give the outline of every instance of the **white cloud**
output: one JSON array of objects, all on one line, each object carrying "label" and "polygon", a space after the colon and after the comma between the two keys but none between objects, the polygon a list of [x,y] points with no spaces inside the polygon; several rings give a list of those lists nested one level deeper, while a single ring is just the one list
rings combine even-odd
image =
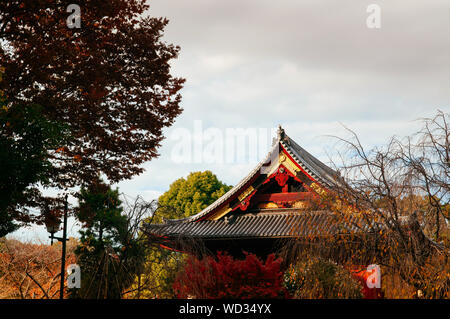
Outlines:
[{"label": "white cloud", "polygon": [[[343,123],[357,132],[368,146],[385,142],[391,136],[411,133],[420,126],[414,120],[420,117],[429,116],[438,108],[450,110],[450,92],[446,83],[450,83],[450,21],[446,15],[450,10],[450,2],[441,0],[421,1],[376,1],[382,8],[382,29],[370,30],[366,27],[367,3],[350,1],[305,1],[233,0],[222,2],[203,0],[152,0],[150,13],[154,16],[166,16],[170,20],[164,39],[181,46],[180,58],[174,64],[174,72],[188,79],[182,93],[184,112],[172,128],[167,130],[167,136],[176,128],[193,129],[194,120],[203,120],[204,128],[213,127],[225,130],[229,127],[274,127],[278,124],[285,126],[288,134],[313,153],[321,156],[334,142],[319,136],[345,133],[339,123]],[[250,167],[239,167],[232,165],[179,165],[172,163],[166,153],[171,151],[172,141],[166,140],[161,151],[162,157],[149,164],[150,171],[145,173],[147,185],[153,185],[152,179],[158,180],[158,189],[164,190],[175,178],[187,175],[189,171],[209,169],[221,174],[230,183],[237,183]]]}]

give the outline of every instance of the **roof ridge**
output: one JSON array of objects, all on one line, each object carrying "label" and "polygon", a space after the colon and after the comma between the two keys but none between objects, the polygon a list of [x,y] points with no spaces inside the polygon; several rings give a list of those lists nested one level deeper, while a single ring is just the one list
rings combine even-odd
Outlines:
[{"label": "roof ridge", "polygon": [[[251,180],[251,179],[263,166],[269,162],[272,157],[274,152],[279,152],[280,145],[285,147],[287,151],[291,154],[298,163],[300,165],[320,183],[330,186],[336,181],[334,175],[337,173],[308,152],[287,135],[281,125],[278,125],[277,135],[274,139],[272,147],[265,158],[257,164],[255,168],[250,171],[247,175],[226,193],[211,204],[196,214],[191,216],[179,219],[173,219],[165,220],[166,224],[182,223],[186,222],[195,221],[205,216],[213,210],[221,205],[232,196],[247,183]],[[298,153],[299,150],[301,154]]]},{"label": "roof ridge", "polygon": [[[324,184],[329,186],[333,186],[336,182],[337,178],[339,177],[339,173],[331,168],[325,164],[302,147],[292,139],[286,135],[285,139],[281,140],[280,142],[286,149],[299,163],[305,169],[307,173],[312,173],[313,177]],[[288,143],[287,144],[286,139],[289,139]]]},{"label": "roof ridge", "polygon": [[280,140],[277,139],[266,157],[261,161],[257,165],[253,170],[237,184],[233,187],[226,193],[219,198],[214,202],[195,215],[190,216],[185,218],[172,220],[167,220],[168,223],[179,222],[186,222],[195,220],[202,217],[208,213],[213,209],[219,206],[236,192],[251,179],[256,172],[260,170],[262,166],[268,162],[272,155],[272,153],[278,149]]},{"label": "roof ridge", "polygon": [[245,216],[252,217],[256,217],[259,215],[266,215],[268,216],[273,215],[294,214],[300,215],[303,214],[335,214],[331,211],[325,210],[312,210],[296,209],[288,210],[280,209],[282,210],[262,211],[256,212],[238,215],[233,216],[242,217],[240,216],[245,217]]}]

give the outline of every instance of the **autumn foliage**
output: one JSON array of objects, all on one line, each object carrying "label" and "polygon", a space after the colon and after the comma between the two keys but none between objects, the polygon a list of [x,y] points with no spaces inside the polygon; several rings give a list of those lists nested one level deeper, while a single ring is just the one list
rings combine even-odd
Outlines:
[{"label": "autumn foliage", "polygon": [[269,255],[265,262],[253,254],[245,254],[245,259],[241,260],[235,259],[231,256],[225,253],[218,252],[216,258],[209,256],[200,260],[191,256],[187,259],[185,267],[178,275],[174,284],[174,288],[178,298],[186,298],[191,297],[205,299],[236,298],[242,299],[261,298],[274,298],[284,296],[285,292],[282,282],[281,259],[276,259],[274,254]]},{"label": "autumn foliage", "polygon": [[292,298],[305,299],[355,299],[364,297],[363,290],[363,286],[351,272],[344,267],[332,261],[314,257],[310,257],[302,260],[295,264],[291,264],[286,271],[284,275],[284,283]]},{"label": "autumn foliage", "polygon": [[[14,240],[2,240],[0,243],[0,299],[50,299],[59,298],[59,293],[61,258],[61,244],[57,243],[52,246],[48,245],[25,243]],[[71,264],[75,262],[74,249],[76,242],[72,238],[68,243],[67,248],[66,265]]]},{"label": "autumn foliage", "polygon": [[[24,179],[35,197],[33,202],[27,202],[27,207],[42,208],[44,199],[37,184],[44,182],[50,186],[62,189],[87,185],[100,174],[113,183],[128,179],[143,172],[142,164],[158,156],[157,150],[163,139],[163,129],[171,125],[182,110],[180,92],[185,79],[174,77],[171,73],[170,62],[178,57],[179,47],[168,43],[162,39],[168,19],[151,17],[148,13],[149,6],[145,0],[87,0],[79,3],[81,10],[81,28],[69,28],[66,21],[69,16],[67,9],[72,0],[14,0],[0,2],[0,62],[2,75],[0,85],[3,109],[7,112],[28,105],[39,105],[42,121],[57,123],[68,132],[68,139],[39,149],[39,155],[53,164],[45,179]],[[26,223],[41,222],[39,218],[29,213],[8,212],[3,219]],[[11,125],[7,131],[0,120],[0,132],[10,140],[19,138],[23,130]],[[18,169],[13,178],[19,179],[24,173]],[[3,233],[9,233],[13,227],[8,227]],[[17,205],[14,201],[11,205],[14,210]]]}]

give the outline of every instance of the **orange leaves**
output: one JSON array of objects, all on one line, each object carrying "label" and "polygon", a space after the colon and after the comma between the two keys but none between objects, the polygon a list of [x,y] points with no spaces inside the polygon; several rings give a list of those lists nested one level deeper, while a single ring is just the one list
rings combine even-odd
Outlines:
[{"label": "orange leaves", "polygon": [[[59,281],[58,277],[60,272],[61,245],[59,243],[52,246],[47,245],[29,244],[13,240],[6,240],[0,251],[0,299],[13,298],[39,299],[46,298],[57,298],[59,290]],[[70,239],[67,246],[67,251],[66,264],[75,263],[75,258],[73,251],[76,243]]]}]

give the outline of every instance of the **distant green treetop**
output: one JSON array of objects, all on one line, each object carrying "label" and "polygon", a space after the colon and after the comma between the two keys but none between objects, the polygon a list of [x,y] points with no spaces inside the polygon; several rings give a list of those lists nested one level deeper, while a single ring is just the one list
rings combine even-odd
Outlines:
[{"label": "distant green treetop", "polygon": [[214,202],[232,188],[232,186],[227,185],[220,181],[215,174],[210,171],[194,172],[189,174],[187,178],[180,178],[171,184],[169,190],[159,197],[160,210],[153,220],[156,223],[162,223],[162,217],[168,219],[175,219],[187,217],[196,214]]}]

